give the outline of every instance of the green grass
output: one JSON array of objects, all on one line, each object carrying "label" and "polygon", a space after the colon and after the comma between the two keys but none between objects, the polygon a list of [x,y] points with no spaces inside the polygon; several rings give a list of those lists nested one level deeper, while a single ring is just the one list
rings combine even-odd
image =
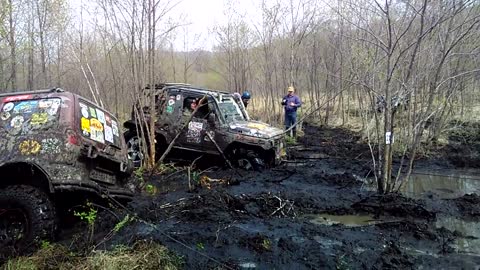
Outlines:
[{"label": "green grass", "polygon": [[67,247],[57,244],[49,245],[41,249],[29,257],[20,257],[7,261],[3,267],[4,270],[18,270],[63,269],[86,269],[119,270],[142,269],[162,269],[171,270],[180,269],[183,264],[183,258],[169,251],[165,247],[153,242],[145,241],[139,241],[131,247],[119,246],[113,250],[109,251],[94,251],[84,256],[70,252]]}]

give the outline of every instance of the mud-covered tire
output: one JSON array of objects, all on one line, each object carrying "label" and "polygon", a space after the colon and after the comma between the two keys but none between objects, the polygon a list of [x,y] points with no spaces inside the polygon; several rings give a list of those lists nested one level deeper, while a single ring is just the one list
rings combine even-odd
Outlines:
[{"label": "mud-covered tire", "polygon": [[135,168],[139,168],[142,164],[144,158],[144,154],[142,152],[141,139],[140,137],[135,130],[127,130],[124,134],[124,138],[127,145],[127,151],[128,157],[132,162]]},{"label": "mud-covered tire", "polygon": [[0,257],[26,252],[34,249],[41,240],[50,240],[54,238],[57,227],[57,219],[55,207],[48,195],[35,187],[23,185],[17,185],[15,186],[10,186],[0,190],[0,248],[1,252]]},{"label": "mud-covered tire", "polygon": [[237,161],[239,167],[247,170],[251,170],[259,172],[265,170],[266,166],[264,161],[260,156],[259,154],[252,150],[247,150]]},{"label": "mud-covered tire", "polygon": [[248,151],[247,156],[248,159],[252,165],[254,171],[260,172],[264,170],[266,168],[264,160],[256,153],[253,151]]}]

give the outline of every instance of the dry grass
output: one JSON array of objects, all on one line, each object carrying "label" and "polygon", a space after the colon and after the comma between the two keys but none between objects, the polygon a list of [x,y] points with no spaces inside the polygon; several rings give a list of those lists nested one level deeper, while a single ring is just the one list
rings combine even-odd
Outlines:
[{"label": "dry grass", "polygon": [[21,257],[9,260],[3,267],[4,270],[18,270],[62,269],[109,270],[151,269],[161,269],[172,270],[181,268],[182,264],[182,258],[167,250],[165,247],[153,242],[139,241],[131,247],[118,247],[111,251],[95,251],[84,257],[69,251],[65,246],[56,244],[50,245],[41,249],[31,256],[27,257]]}]

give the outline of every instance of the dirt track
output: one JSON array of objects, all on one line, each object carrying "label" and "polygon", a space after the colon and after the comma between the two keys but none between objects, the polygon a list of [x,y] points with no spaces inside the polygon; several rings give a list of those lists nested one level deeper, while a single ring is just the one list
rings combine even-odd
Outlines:
[{"label": "dirt track", "polygon": [[[314,154],[321,158],[292,163],[260,174],[242,171],[240,176],[229,170],[207,173],[209,181],[189,193],[187,177],[180,174],[171,178],[154,177],[149,181],[160,190],[156,195],[140,195],[128,207],[148,223],[136,222],[125,227],[103,247],[112,247],[119,244],[130,244],[139,239],[152,239],[165,245],[174,252],[184,256],[186,269],[382,269],[388,268],[403,269],[473,268],[480,263],[480,257],[455,252],[453,242],[464,235],[434,226],[438,217],[455,217],[475,221],[479,219],[480,207],[478,195],[469,195],[453,200],[441,200],[432,195],[421,200],[409,199],[399,195],[379,196],[365,188],[364,184],[356,179],[369,173],[368,147],[357,143],[357,135],[338,129],[322,129],[306,125],[304,138],[292,153],[297,156],[310,157]],[[315,217],[325,213],[337,215],[366,215],[375,221],[359,226],[348,226],[340,224],[328,225],[314,221]]]}]

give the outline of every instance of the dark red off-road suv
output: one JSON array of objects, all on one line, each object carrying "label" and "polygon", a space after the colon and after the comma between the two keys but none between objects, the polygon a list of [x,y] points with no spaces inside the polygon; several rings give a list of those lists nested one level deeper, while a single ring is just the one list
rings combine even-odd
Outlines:
[{"label": "dark red off-road suv", "polygon": [[133,195],[123,186],[130,174],[132,166],[127,157],[126,145],[122,136],[118,120],[110,113],[82,97],[56,88],[56,89],[0,94],[0,253],[33,245],[36,240],[50,238],[56,229],[58,198],[64,195],[79,197],[86,197],[92,195],[107,195],[124,199],[129,199]]}]

